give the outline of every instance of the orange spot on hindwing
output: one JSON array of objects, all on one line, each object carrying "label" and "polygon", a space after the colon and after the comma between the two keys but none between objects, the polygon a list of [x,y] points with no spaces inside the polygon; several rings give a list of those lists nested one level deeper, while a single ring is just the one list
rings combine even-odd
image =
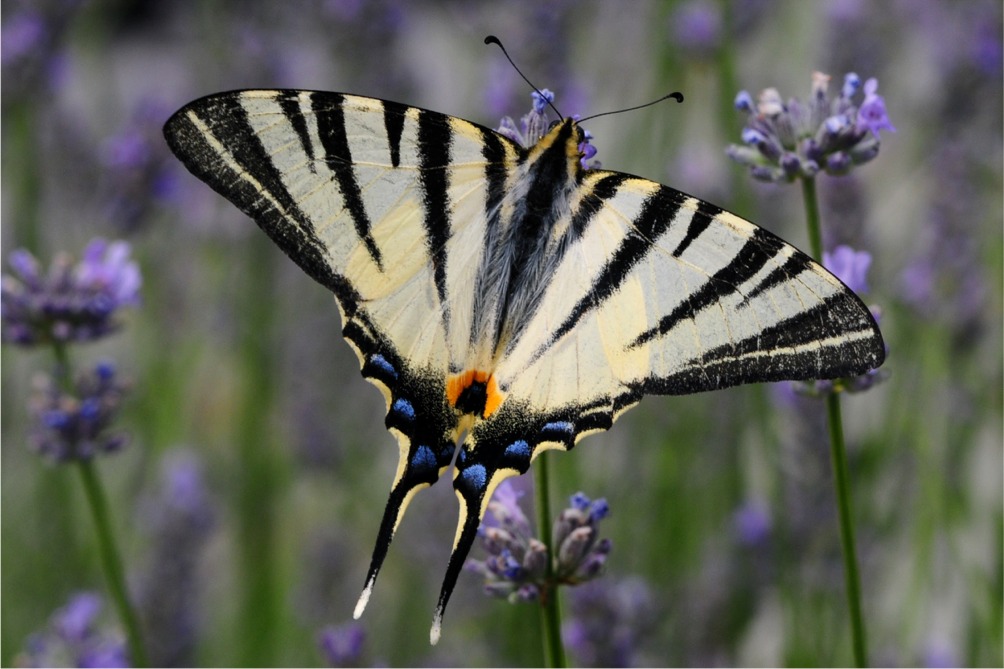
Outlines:
[{"label": "orange spot on hindwing", "polygon": [[496,379],[491,373],[476,370],[467,370],[460,373],[447,376],[446,389],[447,399],[452,406],[463,414],[474,414],[487,419],[499,408],[505,397],[499,387]]}]

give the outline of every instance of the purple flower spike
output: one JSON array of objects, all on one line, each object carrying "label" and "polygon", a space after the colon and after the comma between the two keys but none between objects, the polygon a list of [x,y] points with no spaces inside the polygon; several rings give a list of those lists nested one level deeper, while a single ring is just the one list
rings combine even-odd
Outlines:
[{"label": "purple flower spike", "polygon": [[[884,101],[877,93],[877,80],[873,78],[863,84],[855,73],[846,74],[840,95],[834,98],[828,97],[829,75],[813,73],[810,98],[806,101],[791,99],[785,102],[776,88],[767,88],[760,93],[754,110],[751,96],[743,90],[736,96],[735,107],[749,116],[740,136],[743,145],[730,145],[725,152],[730,158],[748,167],[752,177],[758,180],[779,183],[791,182],[798,178],[812,178],[821,170],[833,175],[845,175],[855,167],[871,160],[879,153],[879,130],[895,131],[888,117]],[[865,99],[857,106],[853,99],[862,88]]]},{"label": "purple flower spike", "polygon": [[124,435],[111,431],[127,386],[116,378],[110,363],[101,363],[97,367],[82,374],[74,382],[72,392],[67,392],[56,378],[46,375],[36,377],[34,391],[29,401],[29,408],[36,421],[30,436],[30,442],[34,450],[44,457],[58,463],[81,459],[89,459],[100,453],[118,452],[124,443]]},{"label": "purple flower spike", "polygon": [[362,626],[357,623],[350,623],[345,625],[326,627],[319,636],[318,641],[322,654],[328,665],[333,667],[356,666],[361,655],[365,639],[365,631]]},{"label": "purple flower spike", "polygon": [[[552,527],[554,557],[549,557],[546,545],[532,536],[532,531],[517,503],[518,497],[510,481],[503,481],[488,506],[488,514],[480,531],[483,549],[490,555],[484,560],[467,560],[466,569],[477,573],[485,579],[484,590],[489,596],[506,598],[512,603],[538,600],[542,593],[548,593],[559,585],[576,585],[600,576],[607,556],[612,548],[611,542],[605,539],[597,540],[597,523],[609,514],[609,506],[604,499],[592,500],[580,491],[570,498],[569,507],[561,512]],[[547,569],[548,559],[552,560],[554,575],[548,580]]]},{"label": "purple flower spike", "polygon": [[59,666],[90,667],[131,667],[124,641],[120,636],[109,633],[99,627],[98,620],[103,601],[97,594],[85,592],[73,595],[66,605],[54,613],[46,629],[31,635],[28,639],[25,650],[14,659],[14,666],[36,667]]},{"label": "purple flower spike", "polygon": [[120,326],[116,318],[121,308],[138,306],[140,302],[141,275],[137,264],[131,258],[131,248],[125,241],[109,242],[96,238],[85,249],[81,261],[75,265],[64,253],[54,259],[47,273],[43,273],[37,260],[28,251],[16,250],[10,254],[8,261],[15,275],[4,275],[2,282],[0,324],[3,341],[24,346],[33,346],[57,343],[94,341],[112,333]]},{"label": "purple flower spike", "polygon": [[[531,92],[532,104],[532,110],[522,117],[518,127],[511,117],[504,117],[496,131],[525,148],[530,148],[540,140],[548,131],[550,123],[547,111],[555,99],[554,93],[544,87],[539,93],[535,91]],[[599,161],[591,161],[597,152],[596,147],[591,144],[592,136],[588,131],[584,131],[584,140],[578,147],[581,155],[580,162],[583,169],[596,169],[600,167]]]}]

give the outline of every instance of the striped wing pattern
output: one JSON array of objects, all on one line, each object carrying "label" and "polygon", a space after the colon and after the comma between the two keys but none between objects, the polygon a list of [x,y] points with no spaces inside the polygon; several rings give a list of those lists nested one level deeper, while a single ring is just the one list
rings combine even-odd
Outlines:
[{"label": "striped wing pattern", "polygon": [[434,619],[432,640],[438,639],[442,615],[494,488],[506,477],[526,472],[534,455],[548,448],[567,450],[586,434],[603,430],[645,394],[683,394],[760,381],[830,378],[860,374],[883,363],[884,345],[873,318],[857,296],[807,256],[770,233],[708,203],[647,180],[616,172],[581,170],[577,148],[581,132],[570,118],[560,122],[536,145],[526,150],[487,128],[438,113],[372,98],[308,91],[238,91],[205,97],[182,108],[164,126],[169,145],[190,170],[248,214],[299,266],[334,293],[342,316],[343,334],[359,358],[363,375],[382,391],[388,406],[386,425],[399,443],[399,463],[356,617],[363,612],[394,532],[412,496],[449,467],[459,440],[453,480],[460,506],[458,527]]}]

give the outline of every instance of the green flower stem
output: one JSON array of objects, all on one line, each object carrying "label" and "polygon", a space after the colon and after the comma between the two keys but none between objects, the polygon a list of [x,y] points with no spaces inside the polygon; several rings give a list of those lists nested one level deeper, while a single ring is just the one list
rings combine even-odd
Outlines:
[{"label": "green flower stem", "polygon": [[561,615],[559,591],[554,579],[554,559],[557,548],[553,543],[551,528],[552,515],[549,494],[548,454],[544,453],[535,460],[534,475],[536,498],[537,524],[539,535],[547,546],[546,581],[553,586],[543,594],[541,605],[541,615],[543,635],[544,667],[567,667],[561,636]]},{"label": "green flower stem", "polygon": [[280,661],[278,656],[283,620],[278,526],[275,512],[283,470],[270,426],[270,412],[275,400],[275,309],[270,298],[275,282],[274,251],[264,238],[256,236],[250,243],[247,270],[247,283],[242,289],[241,313],[245,315],[238,344],[238,352],[242,367],[242,396],[239,401],[235,437],[240,465],[236,486],[237,556],[241,591],[239,595],[238,634],[242,641],[236,650],[237,664],[241,666],[276,666]]},{"label": "green flower stem", "polygon": [[138,618],[128,599],[122,563],[114,539],[106,499],[92,460],[84,459],[77,461],[78,468],[95,525],[100,557],[114,605],[125,628],[132,665],[138,667],[149,666],[144,647]]},{"label": "green flower stem", "polygon": [[[838,394],[832,393],[826,396],[829,438],[837,502],[845,576],[845,587],[852,633],[853,652],[856,666],[861,667],[867,666],[866,638],[860,602],[860,584],[852,519],[852,506],[843,433],[840,402]],[[814,257],[818,262],[822,262],[822,239],[819,209],[814,179],[806,178],[801,180],[806,213],[806,218],[811,249]]]},{"label": "green flower stem", "polygon": [[[92,459],[77,459],[77,464],[88,505],[94,522],[97,538],[99,555],[113,603],[126,633],[132,666],[139,667],[149,666],[143,643],[139,620],[129,600],[121,558],[116,545],[106,498]],[[54,343],[54,351],[57,363],[57,380],[64,392],[73,395],[75,391],[66,346],[60,343]]]}]

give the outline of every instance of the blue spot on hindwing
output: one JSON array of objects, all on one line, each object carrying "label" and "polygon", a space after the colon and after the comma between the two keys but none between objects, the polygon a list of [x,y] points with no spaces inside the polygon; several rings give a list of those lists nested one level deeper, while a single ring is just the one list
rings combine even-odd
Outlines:
[{"label": "blue spot on hindwing", "polygon": [[435,470],[437,466],[436,458],[431,448],[425,445],[420,445],[411,458],[410,465],[414,468],[420,470]]},{"label": "blue spot on hindwing", "polygon": [[485,489],[486,483],[486,470],[484,466],[479,464],[475,464],[464,470],[460,474],[461,479],[477,491],[481,492]]},{"label": "blue spot on hindwing", "polygon": [[374,354],[369,359],[370,363],[381,370],[385,372],[395,379],[398,379],[398,373],[392,364],[386,360],[386,358],[380,354]]},{"label": "blue spot on hindwing", "polygon": [[531,454],[531,450],[529,444],[524,440],[517,440],[506,447],[504,454],[506,456],[519,458],[519,459],[528,461]]},{"label": "blue spot on hindwing", "polygon": [[415,412],[411,403],[407,400],[403,398],[396,399],[392,406],[391,411],[396,414],[403,417],[412,422],[415,418]]},{"label": "blue spot on hindwing", "polygon": [[542,433],[553,432],[557,432],[570,435],[574,434],[574,426],[571,422],[565,421],[553,421],[555,422],[550,422],[544,425],[541,430]]}]

